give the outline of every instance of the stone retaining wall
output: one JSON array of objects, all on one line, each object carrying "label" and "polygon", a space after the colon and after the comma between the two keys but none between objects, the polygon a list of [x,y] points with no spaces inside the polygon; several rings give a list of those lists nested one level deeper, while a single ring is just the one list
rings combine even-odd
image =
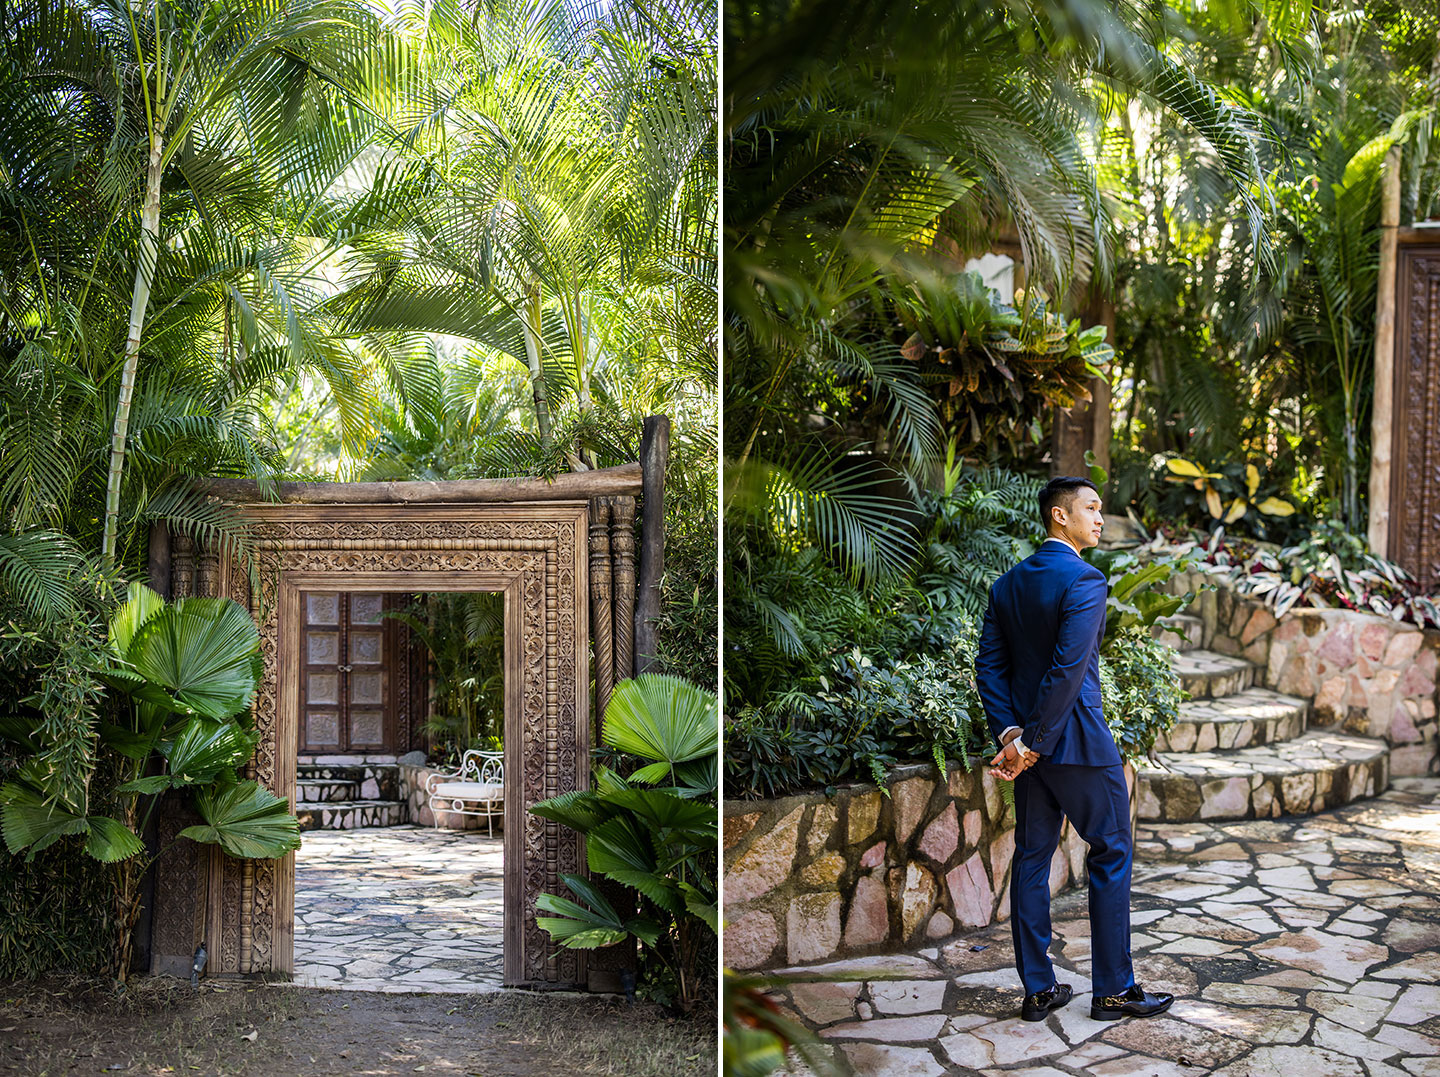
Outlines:
[{"label": "stone retaining wall", "polygon": [[[735,969],[765,968],[920,945],[1008,918],[1010,869],[1014,850],[1014,808],[1003,801],[998,783],[977,762],[969,774],[955,762],[941,781],[932,765],[897,767],[890,776],[888,798],[873,784],[843,788],[832,798],[819,793],[765,801],[725,801],[723,825],[725,922],[723,960]],[[1086,846],[1066,822],[1051,868],[1051,894],[1084,879]],[[1134,775],[1127,766],[1133,823],[1135,807]]]},{"label": "stone retaining wall", "polygon": [[[405,807],[408,822],[424,826],[436,826],[435,815],[429,806],[424,784],[430,775],[442,772],[442,768],[430,767],[422,764],[401,762],[399,766],[400,782],[400,799]],[[440,812],[439,828],[453,830],[487,830],[487,820],[482,816],[463,815],[451,812]],[[503,831],[503,815],[498,814],[492,819],[494,832]],[[448,769],[443,772],[453,773],[453,769]]]},{"label": "stone retaining wall", "polygon": [[1437,656],[1440,652],[1440,632],[1366,613],[1337,609],[1294,609],[1278,621],[1267,607],[1236,592],[1229,580],[1196,570],[1177,575],[1171,583],[1177,591],[1196,590],[1206,584],[1216,584],[1215,589],[1202,591],[1186,612],[1198,616],[1203,624],[1201,646],[1211,651],[1243,657],[1258,666],[1264,684],[1278,692],[1313,700],[1312,726],[1339,722],[1348,733],[1385,740],[1391,747],[1390,774],[1398,777],[1439,773],[1440,722],[1437,718]]}]

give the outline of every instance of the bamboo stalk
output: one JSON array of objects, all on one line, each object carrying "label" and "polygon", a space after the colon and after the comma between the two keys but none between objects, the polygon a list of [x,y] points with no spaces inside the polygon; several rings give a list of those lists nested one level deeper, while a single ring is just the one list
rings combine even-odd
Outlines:
[{"label": "bamboo stalk", "polygon": [[139,346],[158,261],[160,190],[162,169],[163,141],[157,116],[151,138],[145,201],[142,210],[139,256],[132,294],[131,313],[119,394],[112,436],[112,446],[106,497],[106,510],[102,549],[102,563],[108,569],[114,565],[118,531],[118,517],[129,420],[138,368]]}]

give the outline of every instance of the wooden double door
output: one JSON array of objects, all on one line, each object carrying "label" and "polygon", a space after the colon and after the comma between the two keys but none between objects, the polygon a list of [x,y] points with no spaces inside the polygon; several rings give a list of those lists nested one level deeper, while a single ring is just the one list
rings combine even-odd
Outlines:
[{"label": "wooden double door", "polygon": [[402,649],[397,638],[398,622],[385,616],[397,597],[380,593],[306,592],[301,594],[302,634],[300,651],[302,659],[300,753],[389,753],[397,750],[396,690]]}]

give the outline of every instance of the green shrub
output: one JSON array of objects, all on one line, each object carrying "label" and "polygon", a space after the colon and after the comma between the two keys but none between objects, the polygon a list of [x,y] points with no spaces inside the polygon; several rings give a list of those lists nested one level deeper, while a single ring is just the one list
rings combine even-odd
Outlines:
[{"label": "green shrub", "polygon": [[[578,901],[548,892],[539,898],[537,923],[560,946],[585,950],[615,945],[636,937],[642,944],[649,987],[671,996],[687,1012],[711,989],[718,937],[718,871],[716,697],[714,691],[667,675],[649,673],[617,683],[606,712],[602,731],[605,744],[620,754],[625,773],[597,764],[593,789],[572,791],[533,805],[530,812],[584,834],[590,879],[566,873],[560,878]],[[631,891],[635,913],[612,903],[594,881],[601,876]]]},{"label": "green shrub", "polygon": [[1142,762],[1151,750],[1158,735],[1169,730],[1177,719],[1179,705],[1188,698],[1172,668],[1174,650],[1156,639],[1147,630],[1134,626],[1121,629],[1107,640],[1100,661],[1100,673],[1106,720],[1122,754],[1131,763]]}]

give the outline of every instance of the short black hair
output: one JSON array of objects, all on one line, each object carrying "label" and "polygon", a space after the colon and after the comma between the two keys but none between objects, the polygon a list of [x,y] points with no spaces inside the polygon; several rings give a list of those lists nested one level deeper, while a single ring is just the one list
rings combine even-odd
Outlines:
[{"label": "short black hair", "polygon": [[1079,489],[1085,486],[1095,491],[1098,496],[1100,492],[1098,487],[1090,478],[1074,476],[1056,476],[1040,492],[1038,500],[1043,524],[1047,530],[1051,522],[1051,509],[1058,504],[1068,511]]}]

